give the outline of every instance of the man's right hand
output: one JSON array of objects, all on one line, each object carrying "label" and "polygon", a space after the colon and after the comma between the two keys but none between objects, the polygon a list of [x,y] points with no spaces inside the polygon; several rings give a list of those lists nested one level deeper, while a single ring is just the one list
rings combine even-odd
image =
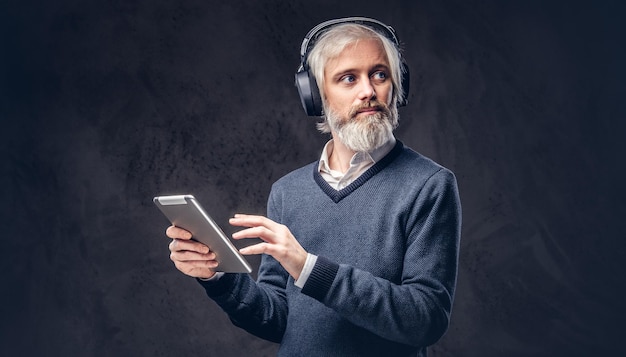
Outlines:
[{"label": "man's right hand", "polygon": [[173,240],[169,243],[170,258],[174,263],[177,269],[188,276],[205,279],[211,278],[215,275],[215,271],[211,270],[218,266],[215,253],[211,251],[209,247],[197,241],[191,240],[192,236],[190,232],[178,227],[171,226],[166,229],[166,235]]}]

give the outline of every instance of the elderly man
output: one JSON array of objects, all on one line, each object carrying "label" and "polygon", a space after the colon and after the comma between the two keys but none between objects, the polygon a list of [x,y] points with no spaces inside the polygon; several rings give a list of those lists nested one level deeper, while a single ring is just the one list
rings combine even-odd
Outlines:
[{"label": "elderly man", "polygon": [[450,171],[407,147],[393,136],[393,131],[398,123],[398,106],[404,104],[408,89],[408,71],[402,59],[394,29],[372,19],[348,18],[324,22],[309,32],[302,46],[302,63],[295,80],[308,115],[324,116],[319,129],[332,135],[317,161],[288,174],[273,184],[267,206],[267,217],[237,214],[229,222],[244,229],[232,235],[234,239],[261,238],[261,242],[242,249],[241,254],[263,254],[256,282],[247,274],[214,273],[218,263],[209,247],[192,240],[189,232],[173,226],[167,229],[172,259],[178,269],[189,276],[196,277],[207,293],[229,316],[234,324],[262,338],[280,343],[279,356],[426,356],[426,346],[436,343],[448,327],[455,288],[460,234],[461,210],[455,177]]}]

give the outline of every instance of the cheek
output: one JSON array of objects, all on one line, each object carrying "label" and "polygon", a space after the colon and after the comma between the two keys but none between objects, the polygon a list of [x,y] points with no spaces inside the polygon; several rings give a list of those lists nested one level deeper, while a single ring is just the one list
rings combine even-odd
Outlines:
[{"label": "cheek", "polygon": [[348,96],[343,96],[339,93],[334,92],[330,91],[326,97],[326,102],[329,108],[335,112],[343,114],[349,110],[352,104]]},{"label": "cheek", "polygon": [[386,88],[381,91],[382,96],[381,97],[380,99],[384,100],[387,105],[390,105],[393,97],[393,87],[391,86],[388,88]]}]

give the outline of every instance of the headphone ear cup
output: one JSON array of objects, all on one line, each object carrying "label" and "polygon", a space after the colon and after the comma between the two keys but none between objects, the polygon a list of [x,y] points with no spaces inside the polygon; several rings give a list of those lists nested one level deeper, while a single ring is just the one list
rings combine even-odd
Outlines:
[{"label": "headphone ear cup", "polygon": [[301,69],[295,75],[295,84],[298,90],[303,108],[308,116],[323,116],[323,109],[321,97],[316,81],[313,75],[307,70]]}]

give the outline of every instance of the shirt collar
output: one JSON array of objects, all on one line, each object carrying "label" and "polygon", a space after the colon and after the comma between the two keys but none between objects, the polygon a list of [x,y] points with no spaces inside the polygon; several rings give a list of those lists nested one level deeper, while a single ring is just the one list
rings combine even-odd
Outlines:
[{"label": "shirt collar", "polygon": [[[392,136],[390,140],[378,148],[370,152],[359,152],[355,153],[350,162],[351,165],[355,165],[364,161],[368,161],[375,163],[382,159],[392,150],[396,143],[396,139]],[[329,156],[332,152],[334,146],[334,142],[332,138],[324,146],[320,159],[318,167],[318,172],[324,172],[331,173],[332,171],[329,166]]]}]

